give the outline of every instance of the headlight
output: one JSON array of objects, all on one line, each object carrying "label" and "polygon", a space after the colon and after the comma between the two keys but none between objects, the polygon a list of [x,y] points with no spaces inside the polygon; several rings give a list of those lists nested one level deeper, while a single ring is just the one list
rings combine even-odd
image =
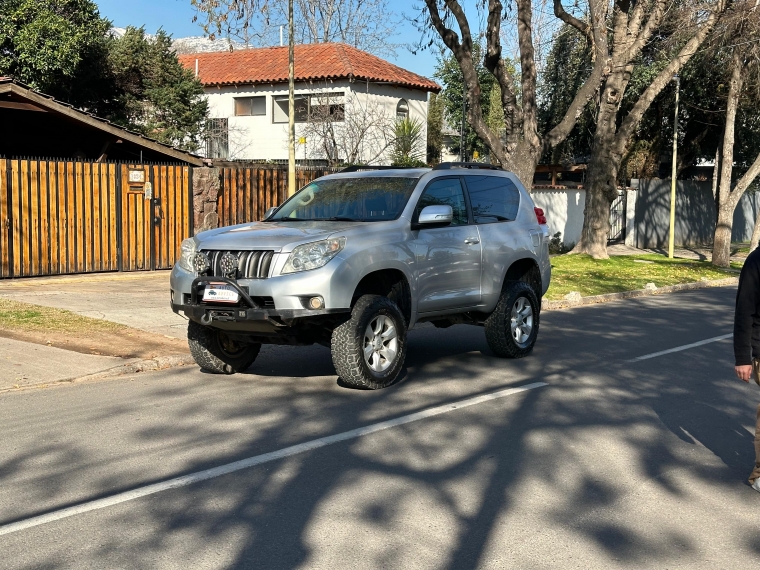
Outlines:
[{"label": "headlight", "polygon": [[339,237],[306,244],[298,246],[292,251],[285,264],[281,272],[283,274],[291,273],[315,269],[323,266],[340,252],[344,248],[346,241],[346,237]]},{"label": "headlight", "polygon": [[196,241],[192,238],[187,238],[181,244],[181,250],[178,262],[179,266],[185,270],[191,272],[196,272],[193,263],[194,258],[197,251],[197,246]]}]

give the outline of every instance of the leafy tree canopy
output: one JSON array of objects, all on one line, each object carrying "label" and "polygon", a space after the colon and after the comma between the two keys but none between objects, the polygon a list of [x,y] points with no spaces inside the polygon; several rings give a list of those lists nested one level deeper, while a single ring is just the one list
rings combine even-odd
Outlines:
[{"label": "leafy tree canopy", "polygon": [[97,7],[91,0],[0,0],[0,75],[11,76],[33,88],[79,106],[88,102],[88,87],[79,84],[91,74],[91,69],[101,67],[105,51],[106,36],[111,26],[110,22],[100,17]]},{"label": "leafy tree canopy", "polygon": [[[438,60],[434,76],[444,86],[438,97],[443,103],[445,123],[449,128],[459,132],[462,124],[464,88],[462,74],[458,64],[453,55],[449,55]],[[477,44],[473,44],[473,59],[476,63],[476,67],[481,93],[480,101],[486,122],[498,132],[504,131],[504,120],[501,112],[500,93],[495,77],[484,67],[481,54],[482,48]],[[476,150],[480,156],[485,156],[488,152],[487,147],[467,123],[465,129],[465,150],[468,157],[472,158]],[[460,146],[459,137],[455,137],[451,150],[455,153],[460,153]],[[511,75],[516,75],[513,62],[508,61],[507,66]]]},{"label": "leafy tree canopy", "polygon": [[129,28],[123,37],[117,38],[110,33],[111,23],[100,16],[96,4],[91,0],[0,0],[0,76],[10,76],[35,89],[125,127],[168,144],[192,151],[199,147],[202,129],[207,115],[207,106],[202,87],[190,71],[181,66],[171,46],[171,37],[161,30],[154,36],[147,36],[143,29]]},{"label": "leafy tree canopy", "polygon": [[196,150],[200,144],[201,130],[207,116],[208,108],[202,86],[192,73],[180,64],[171,46],[171,37],[161,29],[152,37],[146,36],[143,28],[129,27],[121,38],[110,40],[108,54],[109,64],[116,88],[118,104],[111,118],[117,123],[163,142],[188,150]]}]

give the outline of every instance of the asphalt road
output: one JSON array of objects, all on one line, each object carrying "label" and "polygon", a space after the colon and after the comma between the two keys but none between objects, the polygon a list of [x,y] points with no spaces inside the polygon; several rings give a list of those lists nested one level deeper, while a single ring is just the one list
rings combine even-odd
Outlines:
[{"label": "asphalt road", "polygon": [[[397,386],[381,391],[354,391],[337,385],[327,348],[266,348],[248,374],[219,378],[188,368],[93,383],[0,394],[0,568],[329,568],[748,568],[760,563],[760,496],[744,482],[754,460],[752,433],[760,389],[734,380],[730,338],[632,363],[633,358],[731,333],[735,288],[709,289],[543,313],[538,344],[531,357],[511,362],[490,355],[481,329],[464,326],[412,330],[405,377]],[[161,482],[254,457],[259,464],[169,490]],[[83,512],[41,524],[29,519],[79,505]],[[298,447],[280,456],[261,455],[318,440],[313,449]],[[92,500],[122,498],[94,511]],[[495,393],[499,396],[464,405],[465,400]],[[398,418],[413,420],[401,425],[377,425]],[[157,492],[140,497],[151,484],[160,484]],[[341,441],[317,439],[348,432]],[[531,387],[504,394],[504,388]],[[370,425],[370,433],[350,431]]]}]

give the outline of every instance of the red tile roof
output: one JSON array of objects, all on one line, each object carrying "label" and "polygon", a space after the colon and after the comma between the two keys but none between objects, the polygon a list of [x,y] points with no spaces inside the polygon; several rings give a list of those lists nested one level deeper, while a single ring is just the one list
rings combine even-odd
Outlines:
[{"label": "red tile roof", "polygon": [[[436,92],[442,88],[433,81],[394,65],[375,56],[350,46],[338,43],[295,45],[295,80],[300,81],[336,79],[349,79],[385,83]],[[205,86],[283,83],[288,81],[288,47],[271,47],[239,50],[231,52],[216,52],[179,55],[179,60],[187,68],[195,72],[197,59],[200,80]]]}]

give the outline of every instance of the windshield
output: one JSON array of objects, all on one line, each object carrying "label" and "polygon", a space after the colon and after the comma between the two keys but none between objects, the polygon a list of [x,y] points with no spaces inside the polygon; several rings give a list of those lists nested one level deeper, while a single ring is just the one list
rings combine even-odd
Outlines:
[{"label": "windshield", "polygon": [[289,200],[271,217],[265,221],[357,221],[368,222],[398,219],[417,182],[417,178],[399,177],[357,177],[355,178],[340,178],[315,181],[302,189]]}]

